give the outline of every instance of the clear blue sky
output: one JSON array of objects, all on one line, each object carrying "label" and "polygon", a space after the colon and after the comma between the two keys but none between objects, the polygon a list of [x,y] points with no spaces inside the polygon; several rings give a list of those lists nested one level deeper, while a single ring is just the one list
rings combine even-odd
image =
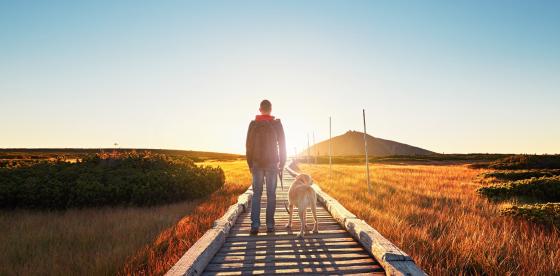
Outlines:
[{"label": "clear blue sky", "polygon": [[328,116],[333,116],[333,134],[340,134],[350,129],[361,130],[361,109],[366,108],[369,132],[374,136],[398,141],[440,152],[560,153],[560,1],[182,1],[4,1],[0,1],[0,147],[111,147],[115,141],[124,147],[174,148],[243,153],[247,125],[256,113],[260,99],[267,98],[273,102],[273,112],[284,121],[290,150],[305,147],[307,133],[315,132],[318,141],[328,137]]}]

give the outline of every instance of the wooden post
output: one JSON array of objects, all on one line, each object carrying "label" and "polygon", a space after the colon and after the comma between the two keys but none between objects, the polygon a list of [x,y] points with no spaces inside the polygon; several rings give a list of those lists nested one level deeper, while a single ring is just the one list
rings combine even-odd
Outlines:
[{"label": "wooden post", "polygon": [[306,161],[307,159],[307,164],[310,164],[310,146],[309,137],[309,133],[307,133],[307,156]]},{"label": "wooden post", "polygon": [[329,117],[329,141],[328,145],[329,161],[329,180],[331,183],[332,184],[331,178],[332,166],[332,148],[331,150],[332,129],[331,117]]},{"label": "wooden post", "polygon": [[366,124],[365,113],[365,109],[363,109],[363,117],[364,133],[364,137],[365,155],[366,170],[367,178],[368,192],[372,193],[371,192],[371,187],[370,183],[369,166],[368,153],[367,144],[367,137]]},{"label": "wooden post", "polygon": [[313,144],[315,147],[315,161],[314,159],[315,164],[317,164],[318,152],[318,150],[315,140],[314,130],[313,132]]}]

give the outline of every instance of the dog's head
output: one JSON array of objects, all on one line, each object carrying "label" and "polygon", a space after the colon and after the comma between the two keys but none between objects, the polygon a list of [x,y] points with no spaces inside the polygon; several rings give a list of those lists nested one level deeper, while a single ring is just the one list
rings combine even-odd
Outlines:
[{"label": "dog's head", "polygon": [[312,185],[313,182],[311,177],[309,175],[305,174],[300,174],[296,177],[295,181],[297,182],[298,181],[306,185]]}]

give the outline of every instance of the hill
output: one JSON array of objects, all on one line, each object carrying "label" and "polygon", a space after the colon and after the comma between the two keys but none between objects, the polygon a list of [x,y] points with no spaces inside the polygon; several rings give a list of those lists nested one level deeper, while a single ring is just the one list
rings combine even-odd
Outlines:
[{"label": "hill", "polygon": [[[367,134],[368,154],[370,156],[383,156],[406,155],[432,155],[437,153],[417,147],[389,140],[374,137]],[[355,156],[364,154],[364,144],[363,133],[356,131],[349,131],[344,134],[332,138],[331,144],[333,156]],[[329,141],[325,140],[318,143],[310,147],[310,152],[312,156],[316,154],[320,156],[328,155]],[[307,155],[307,149],[300,154]]]}]

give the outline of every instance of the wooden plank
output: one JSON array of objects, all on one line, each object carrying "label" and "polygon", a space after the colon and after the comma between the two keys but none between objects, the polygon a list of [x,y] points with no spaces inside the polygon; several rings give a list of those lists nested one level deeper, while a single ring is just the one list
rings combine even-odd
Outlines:
[{"label": "wooden plank", "polygon": [[[288,218],[278,218],[276,219],[275,220],[275,229],[286,229],[285,225],[289,222]],[[318,218],[318,220],[319,226],[324,225],[340,225],[335,221],[331,219],[325,218]],[[244,220],[233,226],[235,227],[239,226],[240,227],[250,226],[252,221],[248,220]],[[292,227],[293,229],[295,224],[299,227],[300,223],[299,219],[293,219],[292,222]],[[263,219],[261,219],[261,223],[260,227],[266,226],[266,221]],[[309,221],[309,219],[306,223],[307,226],[312,225],[314,224],[314,220]]]},{"label": "wooden plank", "polygon": [[224,252],[245,251],[249,249],[252,250],[273,249],[296,248],[347,248],[358,245],[354,242],[343,242],[339,243],[330,243],[318,244],[312,245],[300,246],[294,243],[292,244],[283,244],[271,246],[269,245],[253,245],[229,246],[225,245],[220,249],[220,253]]},{"label": "wooden plank", "polygon": [[225,240],[225,233],[220,229],[212,228],[203,235],[181,258],[166,274],[166,276],[191,275],[197,275],[202,272],[215,254],[221,247]]},{"label": "wooden plank", "polygon": [[[274,219],[275,221],[275,228],[280,228],[280,229],[285,227],[285,224],[290,220],[286,217],[279,217]],[[323,217],[325,218],[318,217],[318,222],[323,224],[327,223],[332,224],[337,224],[339,223],[331,218]],[[249,219],[245,219],[237,222],[241,225],[245,224],[251,224],[251,220]],[[298,226],[300,222],[299,218],[294,218],[293,217],[292,222],[294,226],[297,222]],[[307,218],[307,222],[306,220],[307,225],[313,224],[315,220]],[[266,220],[265,218],[261,218],[260,223],[261,221],[261,225],[266,224]]]},{"label": "wooden plank", "polygon": [[[318,218],[324,218],[333,219],[333,218],[329,213],[325,211],[326,212],[318,212],[317,215]],[[275,212],[275,218],[289,218],[289,217],[288,213],[276,211],[278,212]],[[243,219],[249,219],[251,218],[250,213],[247,213],[242,215],[238,218]],[[266,214],[262,213],[266,211],[263,208],[259,217],[262,219],[266,219]],[[313,213],[310,212],[306,213],[306,217],[312,219],[312,214]],[[298,214],[297,211],[296,212],[293,216],[293,218],[299,220]]]},{"label": "wooden plank", "polygon": [[223,248],[214,256],[225,255],[259,255],[285,255],[288,253],[294,254],[315,253],[322,253],[320,252],[329,253],[346,253],[353,252],[351,253],[362,252],[368,252],[359,245],[351,245],[337,246],[333,245],[327,246],[312,246],[304,248],[300,247],[263,248],[251,248],[251,246],[247,247],[246,250],[242,249],[235,249]]},{"label": "wooden plank", "polygon": [[[326,213],[317,213],[317,218],[320,219],[326,219],[334,221],[336,221],[330,214]],[[290,215],[286,214],[279,214],[277,211],[273,218],[277,219],[288,219]],[[239,219],[244,222],[251,221],[251,219],[250,215],[244,215],[239,218]],[[299,216],[297,212],[291,218],[295,221],[300,221]],[[307,220],[313,220],[313,217],[311,213],[307,213],[306,216]],[[258,217],[262,220],[266,219],[266,214],[262,214]]]},{"label": "wooden plank", "polygon": [[230,252],[219,252],[214,256],[222,256],[226,255],[235,256],[252,256],[281,255],[299,255],[303,254],[338,253],[364,253],[368,252],[361,247],[357,247],[351,248],[345,247],[347,248],[314,248],[306,250],[298,249],[286,249],[270,251],[268,250],[258,250]]},{"label": "wooden plank", "polygon": [[262,263],[244,264],[240,263],[228,264],[210,264],[207,266],[205,271],[251,271],[261,269],[268,270],[270,274],[278,270],[291,269],[298,269],[302,267],[320,269],[323,271],[336,271],[342,274],[346,268],[366,267],[374,269],[382,270],[381,265],[371,264],[371,259],[359,259],[357,260],[345,260],[338,262],[335,266],[331,263],[324,264],[304,261],[298,262],[274,263]]},{"label": "wooden plank", "polygon": [[[319,215],[333,219],[334,219],[330,213],[328,211],[324,210],[319,210],[318,208],[317,213],[317,215]],[[289,215],[285,210],[283,207],[282,209],[275,211],[275,216],[283,216],[288,217]],[[243,214],[239,217],[244,218],[250,218],[250,212],[248,212]],[[266,216],[266,214],[262,212],[266,212],[266,208],[261,208],[261,212],[260,217],[262,217]],[[298,217],[298,213],[297,208],[296,208],[293,215],[296,219]],[[306,214],[308,217],[312,215],[311,211],[307,210]]]},{"label": "wooden plank", "polygon": [[370,250],[374,256],[379,256],[380,261],[412,261],[412,258],[407,254],[394,245],[364,221],[362,220],[349,220],[346,227],[350,234],[357,237],[360,242],[365,248]]},{"label": "wooden plank", "polygon": [[[318,220],[319,226],[334,225],[339,225],[337,221],[331,220],[326,219],[324,220]],[[237,222],[234,227],[248,227],[251,225],[251,221],[249,220],[243,220]],[[293,222],[292,227],[295,225],[299,226],[301,224],[300,223],[299,219],[293,219],[292,224]],[[280,227],[285,227],[285,225],[280,225]],[[285,219],[283,219],[287,222],[289,220]],[[312,223],[308,222],[308,225]],[[261,227],[265,227],[263,226],[261,225]]]},{"label": "wooden plank", "polygon": [[[299,232],[301,227],[298,225],[294,225],[290,228],[283,227],[274,229],[277,235],[288,234],[293,234],[293,232]],[[231,229],[230,235],[235,235],[233,234],[241,233],[245,234],[250,232],[251,228],[249,225],[244,226],[236,226]],[[328,231],[337,230],[345,230],[339,225],[327,224],[329,225],[323,225],[319,224],[319,233]],[[308,233],[311,234],[314,232],[311,232],[314,226],[313,224],[308,224],[303,228],[307,229]],[[260,233],[266,232],[266,226],[259,227]]]},{"label": "wooden plank", "polygon": [[[304,238],[307,240],[318,240],[326,238],[342,238],[351,237],[350,233],[345,232],[343,233],[327,233],[329,234],[323,233],[315,234],[312,236]],[[259,240],[267,241],[282,240],[296,240],[295,235],[285,235],[271,236],[266,235],[258,237],[258,241]],[[254,236],[232,236],[226,238],[226,242],[243,241],[252,241],[257,240]]]},{"label": "wooden plank", "polygon": [[357,253],[351,252],[353,253],[322,254],[304,255],[288,255],[284,256],[280,255],[250,256],[238,256],[226,255],[218,256],[214,257],[211,263],[246,262],[250,263],[257,262],[281,262],[297,260],[316,261],[320,261],[331,260],[329,261],[348,260],[358,258],[370,258],[370,255],[366,253]]},{"label": "wooden plank", "polygon": [[289,240],[274,240],[270,241],[260,240],[255,240],[247,242],[234,242],[226,241],[223,246],[225,247],[230,246],[236,246],[245,245],[249,243],[249,242],[254,245],[261,246],[275,246],[287,244],[299,246],[305,246],[321,244],[329,244],[346,243],[350,243],[355,244],[356,242],[351,236],[343,238],[330,238],[307,240],[309,239]]},{"label": "wooden plank", "polygon": [[[301,267],[297,268],[277,270],[272,273],[270,271],[260,270],[254,270],[247,273],[247,271],[229,271],[207,272],[205,271],[203,275],[209,276],[216,275],[259,275],[272,275],[270,274],[279,275],[314,275],[318,276],[329,275],[341,275],[342,273],[333,269],[322,269],[312,268]],[[346,267],[344,271],[343,275],[385,275],[384,271],[378,267],[366,267],[359,266],[355,267]]]},{"label": "wooden plank", "polygon": [[[318,215],[317,218],[318,220],[323,221],[338,222],[331,217],[326,215],[325,215]],[[280,215],[275,215],[274,219],[277,220],[283,220],[288,221],[289,217]],[[243,217],[245,218],[240,218],[240,222],[242,223],[246,223],[251,222],[251,221],[250,217]],[[313,222],[314,221],[312,216],[311,215],[307,215],[307,223]],[[293,219],[294,222],[299,222],[300,220],[298,215],[294,215],[292,219]],[[261,215],[263,216],[260,216],[261,223],[266,221],[266,216]]]},{"label": "wooden plank", "polygon": [[416,275],[425,275],[425,272],[420,269],[412,260],[408,261],[388,261],[384,263],[386,265],[384,266],[387,275],[403,276]]},{"label": "wooden plank", "polygon": [[[321,221],[338,222],[335,220],[330,216],[317,216],[318,220]],[[244,218],[239,218],[238,222],[243,223],[250,223],[251,221],[250,217],[242,217]],[[286,220],[286,222],[289,218],[288,216],[276,215],[275,217],[275,221],[278,220]],[[292,218],[294,222],[300,222],[299,216],[295,213]],[[313,217],[312,216],[308,214],[307,217],[309,222],[309,220],[313,221]],[[267,218],[264,216],[260,216],[261,221],[265,220]]]},{"label": "wooden plank", "polygon": [[[238,232],[234,233],[236,238],[237,237],[251,237],[255,238],[263,236],[272,237],[276,237],[285,236],[290,237],[293,239],[297,239],[299,238],[295,235],[299,233],[299,229],[293,229],[293,230],[289,232],[285,231],[279,231],[272,233],[260,232],[256,235],[252,235],[248,232]],[[318,233],[308,232],[310,233],[305,234],[305,238],[309,238],[320,237],[324,234],[334,234],[341,233],[348,234],[348,232],[341,228],[340,229],[330,230],[323,230]]]},{"label": "wooden plank", "polygon": [[[275,234],[279,235],[284,234],[292,234],[293,231],[300,232],[300,225],[294,225],[290,228],[280,227],[275,229]],[[249,225],[243,226],[239,226],[237,225],[231,229],[230,235],[234,235],[240,233],[246,234],[250,232],[251,228]],[[330,225],[319,225],[319,232],[324,232],[334,230],[341,230],[346,231],[339,225],[328,224]],[[306,229],[310,232],[315,224],[307,224]],[[260,227],[261,232],[266,232],[266,226],[264,227]]]}]

